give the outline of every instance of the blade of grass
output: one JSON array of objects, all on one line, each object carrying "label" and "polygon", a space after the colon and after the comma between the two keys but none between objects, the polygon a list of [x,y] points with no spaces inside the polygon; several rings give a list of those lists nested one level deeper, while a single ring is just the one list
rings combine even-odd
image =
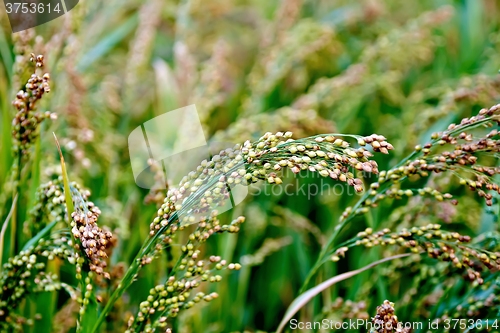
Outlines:
[{"label": "blade of grass", "polygon": [[13,76],[13,69],[14,59],[11,51],[10,46],[6,38],[6,35],[4,31],[0,25],[0,54],[1,54],[4,65],[7,72],[7,77],[11,80]]},{"label": "blade of grass", "polygon": [[292,303],[287,310],[281,322],[280,323],[276,333],[282,332],[287,322],[293,318],[293,317],[300,309],[321,292],[339,282],[349,278],[369,269],[382,263],[388,261],[409,256],[415,253],[407,253],[409,254],[404,254],[393,256],[379,260],[364,267],[359,269],[341,274],[327,280],[313,288],[310,289],[297,297]]},{"label": "blade of grass", "polygon": [[29,206],[31,207],[35,201],[36,197],[36,192],[38,188],[40,181],[40,175],[41,153],[41,140],[44,124],[42,122],[40,130],[40,135],[36,138],[35,147],[35,151],[33,163],[31,173],[31,181],[29,195]]},{"label": "blade of grass", "polygon": [[49,234],[52,228],[56,225],[57,221],[53,221],[42,229],[37,235],[29,240],[24,246],[22,250],[25,251],[31,246],[33,246],[42,238]]},{"label": "blade of grass", "polygon": [[12,146],[11,125],[12,121],[9,114],[6,99],[4,94],[0,94],[0,98],[4,100],[2,107],[3,108],[0,113],[2,114],[1,125],[1,131],[0,158],[0,184],[3,184],[7,179],[9,175],[10,169],[12,163],[11,144]]},{"label": "blade of grass", "polygon": [[11,209],[4,223],[3,224],[0,234],[0,270],[1,272],[2,265],[4,246],[4,239],[7,228],[9,223],[12,216],[15,212],[16,202],[17,204],[18,195],[16,194],[13,200]]},{"label": "blade of grass", "polygon": [[[74,207],[70,189],[68,177],[65,163],[60,146],[60,145],[55,134],[56,133],[53,133],[59,152],[61,162],[61,166],[64,186],[65,198],[67,208],[68,216],[68,226],[72,225],[71,224],[71,215],[74,211]],[[75,241],[74,238],[73,241]]]}]

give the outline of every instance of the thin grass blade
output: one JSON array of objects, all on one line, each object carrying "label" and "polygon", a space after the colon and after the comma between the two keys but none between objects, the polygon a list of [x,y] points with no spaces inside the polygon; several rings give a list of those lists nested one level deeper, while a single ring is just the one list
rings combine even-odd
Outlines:
[{"label": "thin grass blade", "polygon": [[4,246],[4,239],[6,231],[13,214],[14,214],[17,201],[18,197],[18,194],[16,194],[13,200],[11,209],[4,223],[3,224],[0,234],[0,271],[1,269],[3,256]]},{"label": "thin grass blade", "polygon": [[389,257],[375,262],[364,267],[359,269],[341,274],[334,277],[320,284],[315,287],[310,289],[299,296],[294,300],[287,310],[276,332],[277,333],[282,332],[285,326],[301,308],[317,295],[326,289],[339,282],[347,279],[382,263],[396,259],[406,257],[411,255],[415,253],[408,253]]},{"label": "thin grass blade", "polygon": [[70,189],[68,176],[64,159],[60,146],[60,145],[55,134],[56,133],[53,133],[59,152],[60,156],[62,173],[64,185],[65,199],[67,207],[68,217],[68,227],[71,223],[71,215],[74,211],[74,207]]}]

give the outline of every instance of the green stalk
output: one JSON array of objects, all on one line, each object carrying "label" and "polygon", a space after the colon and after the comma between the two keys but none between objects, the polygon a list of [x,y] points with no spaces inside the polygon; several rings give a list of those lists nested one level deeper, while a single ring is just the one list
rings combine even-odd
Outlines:
[{"label": "green stalk", "polygon": [[13,256],[16,251],[16,243],[17,237],[16,239],[17,215],[17,200],[14,201],[14,198],[17,198],[20,188],[21,178],[21,174],[22,166],[21,168],[22,158],[22,152],[19,148],[18,153],[18,157],[17,161],[18,165],[17,170],[13,168],[13,177],[14,185],[13,196],[13,202],[11,212],[11,217],[12,221],[11,226],[11,234],[10,241],[11,255]]},{"label": "green stalk", "polygon": [[95,333],[99,328],[99,327],[107,316],[115,302],[132,283],[136,275],[140,268],[140,260],[144,253],[148,253],[149,250],[151,250],[153,244],[152,239],[148,242],[145,242],[141,248],[138,252],[131,265],[110,298],[101,312],[94,326],[90,332]]},{"label": "green stalk", "polygon": [[2,227],[0,234],[0,273],[2,269],[2,264],[4,245],[4,238],[7,227],[11,218],[14,213],[16,204],[17,203],[18,195],[16,194],[13,200],[12,207]]}]

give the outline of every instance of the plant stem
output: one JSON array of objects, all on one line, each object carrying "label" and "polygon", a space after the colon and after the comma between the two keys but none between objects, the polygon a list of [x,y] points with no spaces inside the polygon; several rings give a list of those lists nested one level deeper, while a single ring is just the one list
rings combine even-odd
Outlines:
[{"label": "plant stem", "polygon": [[353,213],[369,195],[369,192],[366,192],[360,200],[354,206],[352,211],[349,215],[341,224],[336,227],[334,231],[331,235],[328,240],[322,248],[317,260],[309,272],[306,278],[299,291],[299,294],[303,293],[306,289],[309,283],[312,278],[317,272],[324,262],[324,258],[328,252],[329,249],[333,244],[338,235],[345,225],[354,217]]},{"label": "plant stem", "polygon": [[13,193],[13,197],[13,202],[11,211],[12,215],[11,232],[11,255],[15,255],[17,236],[16,238],[17,216],[17,199],[15,201],[14,198],[17,198],[20,188],[21,176],[22,164],[21,166],[22,160],[22,152],[20,149],[18,152],[18,168],[16,172],[14,168],[13,178],[14,178],[15,185]]},{"label": "plant stem", "polygon": [[2,264],[4,245],[4,239],[7,228],[8,225],[11,218],[15,212],[15,209],[18,197],[18,194],[16,194],[13,200],[12,207],[2,227],[0,234],[0,273],[2,269]]},{"label": "plant stem", "polygon": [[[131,284],[133,280],[140,268],[140,260],[142,256],[150,250],[155,238],[150,238],[148,242],[146,241],[138,252],[129,268],[119,284],[115,290],[110,297],[110,298],[101,312],[91,332],[93,333],[97,331],[99,327],[102,323],[116,301]],[[172,217],[176,217],[175,213]]]}]

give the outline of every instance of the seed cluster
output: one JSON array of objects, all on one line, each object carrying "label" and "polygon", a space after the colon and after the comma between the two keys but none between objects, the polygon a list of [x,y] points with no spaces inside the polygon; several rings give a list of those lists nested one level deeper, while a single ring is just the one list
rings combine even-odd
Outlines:
[{"label": "seed cluster", "polygon": [[[365,231],[358,233],[357,238],[353,245],[362,245],[368,248],[375,246],[398,245],[404,248],[407,248],[416,253],[426,251],[429,257],[452,263],[457,268],[466,270],[466,276],[470,281],[475,281],[479,284],[483,284],[483,280],[479,271],[481,268],[480,264],[491,270],[498,270],[500,263],[500,253],[494,253],[484,250],[480,250],[466,244],[471,242],[471,237],[454,232],[444,231],[439,224],[428,224],[430,225],[419,227],[414,227],[410,229],[405,228],[398,232],[393,233],[389,228],[374,233],[371,228],[367,228]],[[332,261],[338,261],[350,247],[344,246],[336,250],[332,257]]]},{"label": "seed cluster", "polygon": [[[472,191],[476,191],[480,197],[484,198],[486,205],[492,206],[494,198],[493,193],[486,191],[493,191],[500,194],[500,186],[496,183],[494,176],[500,173],[500,168],[495,165],[480,165],[480,156],[493,157],[495,161],[500,150],[500,141],[498,129],[493,129],[483,137],[477,139],[469,130],[479,126],[488,127],[500,124],[500,103],[488,109],[483,109],[474,117],[462,119],[459,125],[451,124],[446,131],[431,134],[432,141],[422,146],[416,146],[414,155],[421,155],[421,157],[410,159],[403,165],[388,170],[380,171],[378,182],[372,183],[369,194],[356,209],[349,207],[344,211],[340,219],[341,222],[352,216],[368,212],[370,207],[377,207],[379,202],[386,198],[393,198],[398,199],[415,195],[431,195],[440,202],[448,198],[453,205],[459,204],[456,199],[452,199],[452,195],[448,193],[442,193],[429,187],[421,189],[404,189],[399,188],[401,182],[407,178],[416,176],[427,177],[431,174],[437,174],[447,172],[460,177],[460,184],[466,186]],[[435,150],[447,144],[454,145],[454,149],[433,154]]]},{"label": "seed cluster", "polygon": [[[380,202],[385,199],[393,199],[400,200],[404,198],[410,198],[416,195],[423,197],[426,196],[430,196],[440,202],[448,199],[452,205],[457,205],[458,201],[449,193],[443,193],[430,187],[426,187],[418,189],[402,189],[397,186],[399,184],[394,184],[393,186],[379,192],[380,184],[377,182],[370,185],[371,190],[369,191],[370,196],[361,202],[361,206],[353,211],[353,207],[347,207],[342,214],[340,218],[340,222],[344,221],[347,217],[367,213],[370,207],[373,208],[378,207]],[[380,174],[386,173],[383,170]]]},{"label": "seed cluster", "polygon": [[[423,154],[422,158],[408,161],[405,165],[380,173],[379,183],[390,181],[396,182],[412,175],[427,176],[431,173],[439,173],[447,171],[452,171],[460,177],[460,183],[473,191],[477,190],[479,195],[484,198],[487,205],[492,206],[492,194],[484,192],[483,188],[487,190],[492,190],[500,194],[500,187],[495,182],[492,177],[500,173],[500,169],[496,166],[489,166],[479,165],[478,160],[479,156],[484,155],[494,156],[500,152],[500,139],[494,139],[499,136],[498,130],[494,129],[482,138],[477,139],[467,131],[479,125],[488,126],[495,124],[500,124],[500,103],[488,109],[482,109],[477,116],[462,119],[459,125],[451,124],[446,131],[432,134],[433,141],[421,146],[416,146],[415,150]],[[446,144],[454,145],[454,151],[446,151],[432,155],[434,147],[442,146]],[[463,173],[472,173],[474,177],[470,178]]]},{"label": "seed cluster", "polygon": [[[140,310],[135,318],[130,318],[128,332],[153,332],[159,328],[165,329],[167,318],[176,317],[179,311],[191,308],[202,300],[209,302],[218,297],[217,293],[206,294],[202,292],[194,293],[195,289],[200,287],[203,282],[217,283],[221,281],[222,277],[218,272],[225,270],[241,270],[241,265],[237,263],[229,263],[218,256],[211,256],[205,260],[200,258],[200,246],[206,242],[214,233],[235,233],[240,230],[240,226],[245,219],[242,215],[228,224],[221,224],[217,217],[219,212],[213,211],[210,215],[201,218],[201,221],[197,223],[189,235],[187,244],[181,246],[181,253],[176,265],[169,275],[171,275],[164,285],[160,285],[150,290],[150,294],[145,302],[141,303]],[[181,226],[177,228],[170,228],[159,237],[164,243],[169,244],[174,236],[173,232],[190,226]],[[162,250],[162,246],[157,246],[152,254],[142,258],[141,265],[149,264]],[[160,314],[157,320],[151,323],[150,317],[155,314]]]},{"label": "seed cluster", "polygon": [[376,152],[388,153],[394,147],[382,136],[374,134],[366,137],[359,137],[353,136],[361,147],[355,149],[344,139],[330,135],[322,135],[310,138],[293,141],[291,132],[279,132],[275,134],[269,132],[254,143],[247,142],[221,151],[210,160],[204,160],[197,168],[182,179],[178,187],[169,190],[163,204],[159,210],[157,216],[150,226],[150,235],[154,236],[160,229],[170,228],[170,233],[176,232],[179,223],[172,223],[171,218],[176,218],[182,226],[197,222],[197,215],[205,215],[218,205],[222,205],[230,196],[230,189],[238,184],[247,185],[263,179],[272,184],[281,184],[282,180],[277,173],[284,168],[289,168],[294,173],[298,173],[303,170],[317,172],[322,176],[345,182],[357,191],[363,191],[362,180],[354,177],[351,169],[372,173],[378,173],[378,167],[376,161],[368,159],[374,155],[362,146],[369,144]]},{"label": "seed cluster", "polygon": [[[153,332],[158,328],[165,328],[167,324],[167,318],[177,317],[179,311],[192,308],[197,303],[202,301],[209,302],[218,297],[218,294],[214,292],[207,294],[200,292],[194,294],[194,290],[200,286],[202,282],[209,282],[214,283],[222,281],[222,276],[214,273],[225,269],[232,270],[239,270],[242,266],[238,264],[228,263],[217,256],[211,256],[209,260],[198,260],[200,251],[196,250],[187,258],[182,259],[178,268],[177,273],[183,273],[182,277],[178,278],[171,276],[164,285],[159,285],[151,289],[146,301],[140,303],[140,309],[136,318],[130,318],[127,333],[136,332]],[[160,316],[152,325],[148,318],[158,312]]]},{"label": "seed cluster", "polygon": [[387,333],[391,333],[396,332],[407,333],[411,332],[409,328],[400,327],[398,323],[398,319],[395,313],[394,303],[385,300],[382,305],[377,307],[377,312],[376,316],[372,318],[372,322],[374,326],[370,332]]},{"label": "seed cluster", "polygon": [[[71,223],[73,236],[81,242],[76,244],[77,249],[80,249],[80,244],[89,260],[90,260],[89,265],[90,270],[104,276],[107,279],[111,278],[110,277],[109,273],[103,271],[107,264],[104,259],[108,256],[106,251],[112,246],[112,240],[113,234],[109,231],[103,231],[96,223],[101,212],[99,208],[89,201],[86,201],[74,208],[76,211],[72,213],[73,222]],[[81,272],[81,266],[77,266],[77,273]],[[80,259],[79,264],[84,263]]]},{"label": "seed cluster", "polygon": [[[23,159],[27,159],[29,153],[28,151],[38,134],[37,130],[41,122],[47,118],[56,119],[56,113],[44,112],[36,112],[36,103],[42,98],[44,94],[50,92],[50,75],[47,73],[41,77],[37,75],[35,68],[35,72],[30,78],[25,86],[25,90],[21,90],[16,94],[16,98],[12,103],[18,111],[12,122],[12,133],[14,141],[13,148],[14,154],[19,154]],[[35,62],[37,68],[43,67],[44,59],[42,55],[36,56],[32,53],[30,61]]]},{"label": "seed cluster", "polygon": [[[232,233],[238,232],[245,218],[239,217],[227,225],[221,225],[217,217],[218,213],[214,208],[222,205],[230,196],[230,189],[238,184],[247,185],[263,180],[271,184],[281,184],[282,180],[278,173],[284,168],[288,168],[295,173],[305,170],[318,173],[322,176],[342,181],[353,187],[358,191],[362,191],[362,180],[353,176],[352,169],[371,173],[378,173],[377,163],[369,158],[374,155],[363,146],[369,145],[374,152],[388,153],[393,148],[383,136],[374,134],[366,137],[348,136],[358,141],[359,148],[354,148],[342,136],[332,135],[322,135],[300,140],[293,140],[291,132],[279,132],[275,134],[268,132],[254,143],[247,142],[221,151],[209,160],[204,160],[197,168],[182,179],[178,187],[169,189],[166,197],[150,227],[150,238],[153,243],[152,250],[140,259],[141,266],[151,263],[164,247],[170,243],[178,230],[182,230],[195,223],[196,229],[190,234],[188,243],[181,247],[181,257],[172,274],[169,283],[180,283],[184,287],[188,282],[191,289],[199,286],[199,281],[219,282],[221,278],[219,275],[211,276],[203,261],[197,258],[199,252],[198,247],[215,233],[227,232]],[[188,308],[194,305],[196,298],[180,305],[177,297],[188,298],[180,292],[189,292],[177,289],[178,296],[168,295],[169,290],[176,290],[177,287],[169,286],[167,281],[165,288],[168,297],[164,296],[155,303],[154,295],[149,295],[148,304],[144,303],[137,317],[131,321],[128,332],[150,331],[165,324],[165,318],[175,316],[179,309]],[[229,264],[217,257],[211,257],[210,261],[215,263],[215,269],[240,269],[240,264]],[[166,313],[164,321],[151,324],[147,317],[156,312],[158,307]],[[175,306],[161,306],[169,299]],[[213,296],[206,296],[202,299],[211,300]],[[183,272],[182,277],[176,278],[179,272]]]},{"label": "seed cluster", "polygon": [[23,299],[29,294],[44,291],[52,291],[60,289],[61,285],[56,275],[45,272],[45,259],[54,260],[55,258],[66,259],[70,261],[74,261],[74,254],[69,241],[66,237],[56,234],[54,239],[40,239],[35,246],[32,246],[13,257],[9,258],[8,262],[3,265],[2,272],[0,276],[0,332],[9,331],[9,328],[14,328],[15,331],[21,331],[19,319],[13,310],[17,308]]},{"label": "seed cluster", "polygon": [[[361,179],[354,177],[351,169],[373,173],[378,173],[378,166],[376,162],[368,159],[374,155],[364,148],[352,148],[349,143],[341,138],[330,135],[323,135],[301,140],[294,140],[290,139],[292,132],[283,133],[279,132],[275,135],[267,132],[260,140],[252,144],[247,141],[242,148],[242,153],[245,159],[247,170],[245,177],[248,182],[255,182],[259,180],[266,180],[270,183],[280,184],[283,182],[276,172],[286,167],[296,174],[303,170],[308,170],[312,172],[317,172],[322,176],[345,182],[359,192],[363,190]],[[386,153],[394,147],[385,141],[385,137],[374,134],[368,137],[357,137],[359,146],[371,145],[374,151]]]}]

